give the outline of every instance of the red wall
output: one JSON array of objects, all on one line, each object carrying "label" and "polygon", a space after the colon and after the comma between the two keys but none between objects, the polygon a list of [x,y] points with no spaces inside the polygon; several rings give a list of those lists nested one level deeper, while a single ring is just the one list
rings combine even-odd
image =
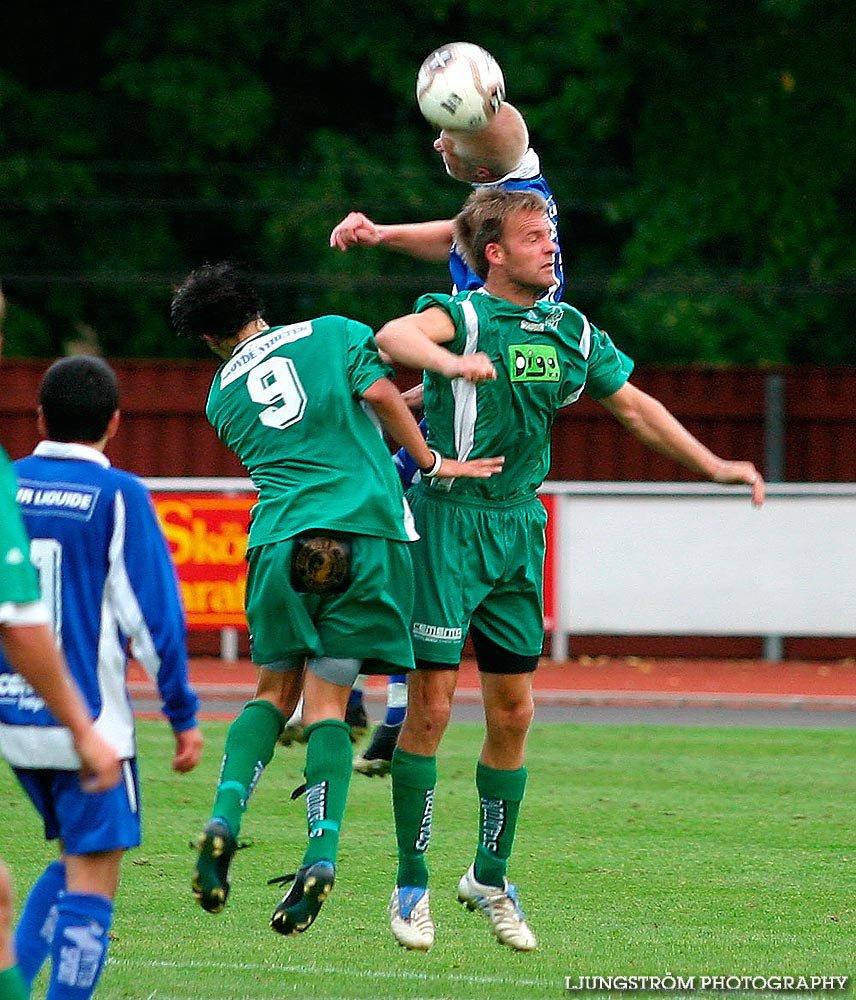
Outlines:
[{"label": "red wall", "polygon": [[[246,476],[244,468],[219,441],[205,419],[204,408],[211,379],[218,366],[213,358],[211,364],[189,361],[112,361],[120,381],[122,421],[118,435],[109,445],[108,454],[113,464],[144,476]],[[35,419],[39,381],[50,362],[5,360],[0,369],[0,442],[13,459],[30,452],[38,440]]]},{"label": "red wall", "polygon": [[[204,404],[217,361],[126,361],[114,362],[122,387],[123,424],[108,453],[115,464],[145,476],[243,476],[244,469],[218,441],[204,418]],[[633,383],[656,396],[714,451],[726,457],[748,458],[764,468],[765,370],[744,368],[643,368],[634,375]],[[795,482],[856,481],[856,368],[800,367],[781,371],[785,382],[785,480]],[[586,397],[561,412],[554,430],[551,478],[566,480],[690,480],[696,477],[643,447],[597,404]],[[0,442],[14,459],[28,453],[37,441],[34,416],[38,384],[48,361],[5,360],[0,368]],[[403,389],[415,382],[413,373],[402,373],[398,382]]]},{"label": "red wall", "polygon": [[[144,476],[245,476],[245,470],[217,439],[204,417],[204,405],[217,362],[182,361],[113,361],[122,387],[123,426],[107,452],[114,464]],[[750,459],[764,469],[765,370],[742,368],[642,368],[634,375],[633,382],[658,398],[714,451],[724,456]],[[799,367],[780,371],[785,383],[785,480],[795,482],[856,482],[856,368]],[[585,397],[561,413],[554,430],[551,478],[563,480],[690,480],[696,477],[643,447],[597,404]],[[0,366],[0,442],[14,459],[28,453],[37,442],[35,412],[38,383],[49,362],[8,359]],[[588,637],[570,640],[572,655],[707,656],[758,657],[762,649],[758,638]],[[785,658],[834,658],[852,655],[851,640],[792,640],[785,642]],[[217,653],[218,634],[191,633],[192,653]],[[416,375],[401,372],[398,383],[403,390],[416,382]],[[246,636],[241,636],[241,651],[246,654]]]}]

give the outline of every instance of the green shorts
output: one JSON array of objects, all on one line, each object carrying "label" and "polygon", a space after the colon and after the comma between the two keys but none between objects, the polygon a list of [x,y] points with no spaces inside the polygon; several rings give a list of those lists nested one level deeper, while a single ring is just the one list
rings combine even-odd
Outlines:
[{"label": "green shorts", "polygon": [[538,498],[503,507],[471,504],[418,486],[407,494],[421,538],[411,546],[416,586],[412,634],[415,658],[431,662],[454,665],[459,664],[470,623],[500,646],[523,656],[539,656],[543,646],[543,570],[547,514]]},{"label": "green shorts", "polygon": [[295,592],[290,582],[293,539],[252,547],[247,554],[249,566],[245,605],[251,640],[251,658],[258,665],[274,670],[290,668],[296,659],[326,657],[363,660],[362,673],[397,674],[414,668],[409,629],[413,597],[413,575],[409,542],[401,542],[373,536],[355,535],[350,536],[352,547],[351,582],[344,592],[321,595]]}]

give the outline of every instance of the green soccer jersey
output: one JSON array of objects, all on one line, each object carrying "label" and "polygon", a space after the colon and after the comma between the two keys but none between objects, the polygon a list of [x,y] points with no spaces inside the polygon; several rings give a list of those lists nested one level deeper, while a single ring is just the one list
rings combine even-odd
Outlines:
[{"label": "green soccer jersey", "polygon": [[259,501],[252,510],[248,546],[280,541],[310,529],[356,533],[404,541],[414,538],[411,520],[391,458],[378,427],[359,399],[374,382],[391,371],[380,359],[370,327],[344,317],[326,316],[309,321],[264,330],[239,344],[214,377],[205,412],[220,438],[242,460],[259,492]]},{"label": "green soccer jersey", "polygon": [[548,474],[550,463],[550,434],[558,410],[578,399],[584,390],[596,400],[613,394],[626,382],[634,365],[617,349],[607,334],[590,324],[582,314],[569,305],[542,300],[529,307],[519,307],[479,289],[454,295],[432,294],[420,297],[413,308],[417,313],[436,305],[448,313],[457,326],[454,339],[443,345],[458,355],[486,352],[497,370],[497,380],[474,385],[461,379],[450,380],[426,371],[424,379],[424,402],[430,446],[459,460],[505,455],[504,472],[487,480],[432,480],[431,488],[487,502],[514,502],[532,496]]},{"label": "green soccer jersey", "polygon": [[4,451],[0,448],[0,603],[25,604],[39,600],[40,596],[37,578],[29,559],[29,539],[26,533],[16,499],[17,482],[13,468]]}]

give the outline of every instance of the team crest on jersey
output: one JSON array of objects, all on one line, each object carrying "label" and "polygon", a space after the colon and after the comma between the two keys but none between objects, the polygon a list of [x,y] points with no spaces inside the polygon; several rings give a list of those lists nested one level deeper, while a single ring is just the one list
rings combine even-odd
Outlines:
[{"label": "team crest on jersey", "polygon": [[563,314],[561,307],[557,306],[551,310],[549,314],[545,317],[544,322],[545,327],[550,330],[557,331]]},{"label": "team crest on jersey", "polygon": [[562,309],[557,306],[544,316],[540,316],[537,310],[533,310],[528,313],[526,319],[522,320],[520,324],[521,329],[530,332],[543,332],[547,330],[557,332],[562,316]]},{"label": "team crest on jersey", "polygon": [[512,382],[558,382],[561,376],[561,371],[556,350],[552,345],[542,344],[524,344],[522,345],[509,345],[509,369]]}]

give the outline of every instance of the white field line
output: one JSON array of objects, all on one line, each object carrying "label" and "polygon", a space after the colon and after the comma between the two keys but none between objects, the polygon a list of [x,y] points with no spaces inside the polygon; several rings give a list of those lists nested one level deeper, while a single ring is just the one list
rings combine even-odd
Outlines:
[{"label": "white field line", "polygon": [[[339,976],[385,980],[410,980],[441,983],[450,982],[491,985],[511,985],[539,987],[549,989],[552,983],[545,978],[528,978],[505,976],[468,975],[451,973],[441,974],[407,971],[355,969],[351,967],[325,966],[316,964],[250,963],[237,962],[233,963],[172,960],[153,960],[113,958],[108,955],[107,965],[130,967],[138,966],[183,969],[203,969],[242,972],[276,972]],[[165,1000],[161,994],[153,993],[160,1000]],[[261,1000],[255,993],[254,1000]]]}]

